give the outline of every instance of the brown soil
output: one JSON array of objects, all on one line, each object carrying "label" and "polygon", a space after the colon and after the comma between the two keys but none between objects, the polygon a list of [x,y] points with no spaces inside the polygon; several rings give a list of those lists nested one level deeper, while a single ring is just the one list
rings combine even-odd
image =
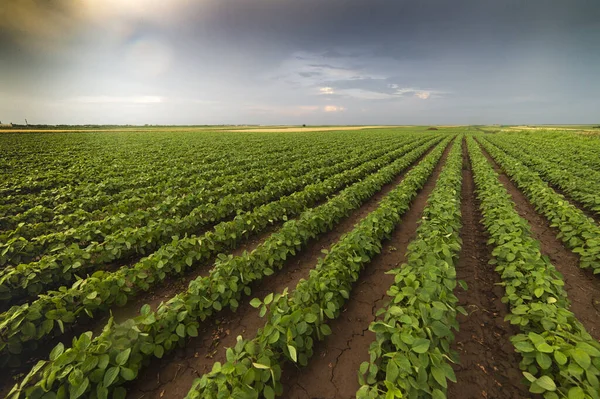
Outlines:
[{"label": "brown soil", "polygon": [[557,238],[558,230],[551,227],[545,216],[539,214],[525,196],[502,170],[486,151],[482,148],[484,154],[500,175],[500,180],[508,191],[516,205],[516,209],[521,217],[525,218],[530,224],[533,238],[539,241],[541,245],[540,249],[542,254],[549,257],[550,261],[563,276],[568,297],[571,303],[570,309],[584,326],[590,335],[600,341],[600,283],[597,277],[590,271],[579,267],[579,255],[575,254],[565,247],[561,240]]},{"label": "brown soil", "polygon": [[315,398],[353,398],[360,387],[358,381],[358,371],[361,363],[369,360],[368,348],[376,336],[367,329],[375,319],[376,311],[386,303],[387,291],[394,281],[394,276],[384,273],[402,264],[405,260],[406,248],[416,234],[416,230],[428,197],[433,189],[449,151],[449,146],[424,187],[413,201],[410,208],[403,216],[392,235],[391,239],[385,242],[381,253],[368,264],[353,288],[348,301],[339,317],[329,323],[333,334],[325,340],[316,344],[313,358],[307,367],[301,368],[289,363],[284,369],[282,381],[284,388],[284,397],[308,399]]},{"label": "brown soil", "polygon": [[236,313],[226,310],[219,314],[217,319],[209,321],[200,329],[198,337],[189,339],[183,348],[177,350],[160,360],[154,358],[148,367],[142,370],[137,378],[128,388],[128,397],[133,399],[182,398],[186,395],[195,379],[210,371],[215,361],[225,362],[225,348],[234,346],[238,335],[253,337],[266,321],[258,316],[258,310],[249,306],[249,299],[256,297],[262,298],[272,292],[280,292],[287,287],[292,290],[301,278],[307,278],[310,271],[316,264],[318,259],[323,256],[322,250],[330,247],[337,242],[343,234],[353,229],[354,225],[378,206],[378,202],[403,179],[403,172],[390,183],[386,185],[358,209],[345,218],[331,231],[320,236],[295,256],[289,259],[282,270],[256,283],[252,288],[251,296],[242,301]]},{"label": "brown soil", "polygon": [[519,332],[503,319],[509,310],[507,305],[500,301],[505,291],[496,284],[500,282],[500,277],[489,263],[491,256],[491,248],[486,245],[488,237],[482,224],[478,201],[475,195],[475,187],[471,167],[466,149],[466,142],[463,147],[463,176],[461,212],[462,220],[461,238],[463,242],[456,268],[458,280],[464,280],[468,286],[468,290],[456,289],[455,293],[461,306],[468,312],[468,316],[458,314],[459,331],[455,333],[455,339],[451,347],[459,354],[460,363],[452,365],[459,383],[449,383],[447,396],[451,399],[490,398],[526,398],[530,396],[525,386],[519,382],[523,379],[519,366],[520,358],[508,338]]}]

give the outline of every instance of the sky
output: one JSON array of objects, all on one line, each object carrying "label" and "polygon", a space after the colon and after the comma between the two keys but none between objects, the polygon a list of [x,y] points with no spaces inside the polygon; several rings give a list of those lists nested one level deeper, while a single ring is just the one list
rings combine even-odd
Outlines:
[{"label": "sky", "polygon": [[0,122],[39,124],[392,124],[553,124],[600,123],[600,2],[596,0],[412,0],[0,0]]}]

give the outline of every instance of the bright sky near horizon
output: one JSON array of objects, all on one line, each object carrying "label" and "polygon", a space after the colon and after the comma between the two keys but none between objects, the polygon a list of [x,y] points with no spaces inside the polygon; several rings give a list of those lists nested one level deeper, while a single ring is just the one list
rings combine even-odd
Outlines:
[{"label": "bright sky near horizon", "polygon": [[596,0],[468,0],[425,0],[419,1],[383,0],[2,0],[0,6],[0,121],[19,123],[80,124],[304,124],[448,124],[599,123],[600,102],[600,3]]}]

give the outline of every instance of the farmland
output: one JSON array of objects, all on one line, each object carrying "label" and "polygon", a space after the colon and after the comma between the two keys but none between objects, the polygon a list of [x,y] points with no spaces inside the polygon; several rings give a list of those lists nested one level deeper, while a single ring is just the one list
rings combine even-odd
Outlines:
[{"label": "farmland", "polygon": [[0,369],[0,395],[11,398],[349,398],[530,398],[600,398],[600,138],[577,130],[453,127],[376,127],[346,129],[168,129],[0,133]]}]

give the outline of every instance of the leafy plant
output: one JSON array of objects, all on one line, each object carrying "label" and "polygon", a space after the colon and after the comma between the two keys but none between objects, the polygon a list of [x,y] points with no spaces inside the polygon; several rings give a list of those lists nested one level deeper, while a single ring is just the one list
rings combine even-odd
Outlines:
[{"label": "leafy plant", "polygon": [[520,366],[531,393],[543,394],[545,399],[553,399],[563,397],[596,399],[600,397],[600,344],[590,336],[572,312],[568,310],[569,305],[562,278],[547,258],[541,255],[538,242],[532,239],[528,223],[518,215],[508,193],[500,182],[496,173],[483,155],[473,139],[469,138],[469,153],[472,161],[474,176],[484,224],[490,236],[489,244],[494,246],[492,263],[497,265],[495,270],[500,274],[505,291],[503,302],[508,303],[511,312],[505,319],[520,329],[521,333],[510,339],[522,358]]}]

